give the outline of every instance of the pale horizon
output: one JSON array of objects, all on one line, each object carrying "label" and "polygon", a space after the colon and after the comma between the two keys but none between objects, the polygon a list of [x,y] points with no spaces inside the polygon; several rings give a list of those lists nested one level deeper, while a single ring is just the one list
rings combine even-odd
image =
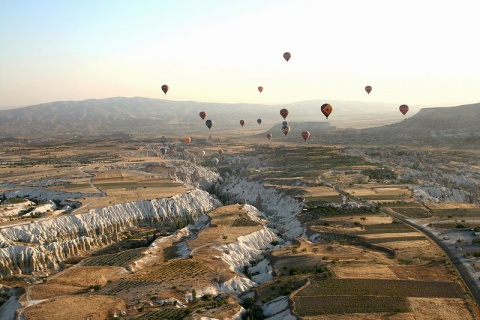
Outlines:
[{"label": "pale horizon", "polygon": [[[229,2],[215,1],[141,1],[137,2],[121,1],[20,1],[7,0],[0,3],[0,110],[59,101],[76,101],[117,97],[141,97],[179,101],[193,101],[219,103],[243,103],[273,105],[328,98],[334,101],[355,101],[409,105],[413,110],[425,107],[447,107],[480,102],[480,68],[476,43],[480,37],[477,21],[480,10],[480,3],[474,0],[444,1],[404,1],[400,3],[388,3],[380,0],[327,2],[282,0]],[[293,55],[287,63],[282,55],[287,51]],[[368,84],[374,88],[368,96],[364,89]],[[170,86],[166,96],[161,89],[163,84]],[[263,86],[263,93],[258,93],[257,86]]]}]

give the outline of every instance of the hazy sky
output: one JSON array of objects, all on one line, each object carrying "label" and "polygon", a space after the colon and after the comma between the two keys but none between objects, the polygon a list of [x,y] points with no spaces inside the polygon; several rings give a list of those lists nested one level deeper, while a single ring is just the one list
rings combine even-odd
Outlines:
[{"label": "hazy sky", "polygon": [[[410,105],[449,106],[480,102],[480,0],[406,0],[398,1],[376,0],[189,0],[113,1],[99,0],[0,0],[0,107],[28,105],[61,100],[79,100],[120,96],[134,96],[215,102],[240,102],[274,104],[316,99],[387,102]],[[293,58],[288,63],[281,57],[285,51],[291,52]],[[166,83],[171,88],[166,97],[159,87]],[[363,90],[367,84],[374,88],[370,96]],[[257,90],[259,84],[265,88],[261,95]]]}]

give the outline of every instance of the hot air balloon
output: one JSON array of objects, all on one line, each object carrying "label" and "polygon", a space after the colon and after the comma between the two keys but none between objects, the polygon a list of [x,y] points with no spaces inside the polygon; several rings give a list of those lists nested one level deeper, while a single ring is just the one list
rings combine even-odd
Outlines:
[{"label": "hot air balloon", "polygon": [[203,111],[202,110],[199,114],[199,116],[200,116],[203,121],[207,115],[207,113]]},{"label": "hot air balloon", "polygon": [[328,118],[331,113],[333,109],[333,108],[330,104],[326,103],[321,106],[321,112],[326,116],[327,120]]},{"label": "hot air balloon", "polygon": [[163,84],[161,88],[162,90],[165,94],[166,94],[169,89],[168,85],[164,84],[164,86]]},{"label": "hot air balloon", "polygon": [[260,86],[259,85],[258,90],[261,94],[263,90],[263,88],[264,87]]},{"label": "hot air balloon", "polygon": [[283,121],[282,124],[282,126],[287,126],[288,124],[288,122],[287,121]]},{"label": "hot air balloon", "polygon": [[245,121],[244,120],[240,120],[240,125],[243,127],[245,123]]},{"label": "hot air balloon", "polygon": [[310,136],[310,132],[308,131],[303,131],[301,134],[302,137],[305,141],[306,142]]},{"label": "hot air balloon", "polygon": [[257,123],[260,125],[262,121],[261,119],[257,119]]},{"label": "hot air balloon", "polygon": [[290,130],[290,128],[287,124],[287,126],[282,126],[282,131],[286,136]]},{"label": "hot air balloon", "polygon": [[284,119],[288,116],[289,112],[288,109],[284,109],[286,108],[280,110],[280,114]]},{"label": "hot air balloon", "polygon": [[366,85],[365,90],[367,93],[368,94],[372,91],[372,87],[371,86],[367,86]]},{"label": "hot air balloon", "polygon": [[185,137],[184,140],[188,145],[191,141],[191,138],[189,137]]},{"label": "hot air balloon", "polygon": [[198,154],[202,159],[205,155],[206,154],[204,150],[200,150]]},{"label": "hot air balloon", "polygon": [[218,158],[214,158],[213,157],[212,162],[214,165],[215,166],[219,163],[219,159]]},{"label": "hot air balloon", "polygon": [[160,150],[161,154],[164,155],[167,153],[167,148],[165,147],[161,147]]},{"label": "hot air balloon", "polygon": [[210,130],[214,123],[212,120],[209,119],[205,121],[206,126],[210,129],[208,130]]},{"label": "hot air balloon", "polygon": [[272,135],[273,134],[269,133],[266,135],[267,139],[271,140],[272,136]]},{"label": "hot air balloon", "polygon": [[289,52],[285,52],[283,55],[284,59],[288,62],[291,57],[291,54]]},{"label": "hot air balloon", "polygon": [[218,152],[221,156],[224,152],[221,148]]},{"label": "hot air balloon", "polygon": [[409,107],[406,105],[404,104],[400,106],[399,109],[401,113],[405,116],[405,114],[409,111]]}]

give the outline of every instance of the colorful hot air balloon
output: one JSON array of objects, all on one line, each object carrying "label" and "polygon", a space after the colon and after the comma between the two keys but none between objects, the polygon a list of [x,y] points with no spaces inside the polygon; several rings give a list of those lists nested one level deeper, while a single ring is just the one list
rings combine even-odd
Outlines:
[{"label": "colorful hot air balloon", "polygon": [[282,126],[287,126],[288,124],[288,122],[287,121],[283,121],[282,124]]},{"label": "colorful hot air balloon", "polygon": [[289,113],[288,109],[284,109],[286,108],[280,110],[280,114],[285,120],[286,118],[287,117]]},{"label": "colorful hot air balloon", "polygon": [[191,138],[189,137],[185,137],[184,140],[188,145],[191,141]]},{"label": "colorful hot air balloon", "polygon": [[202,159],[205,155],[206,153],[204,150],[200,150],[198,154]]},{"label": "colorful hot air balloon", "polygon": [[301,134],[302,137],[305,141],[306,142],[310,136],[310,132],[308,131],[303,131]]},{"label": "colorful hot air balloon", "polygon": [[224,152],[221,148],[218,152],[221,156]]},{"label": "colorful hot air balloon", "polygon": [[331,113],[333,109],[333,108],[330,104],[326,103],[321,106],[321,112],[326,116],[327,120],[328,118]]},{"label": "colorful hot air balloon", "polygon": [[203,111],[202,110],[199,114],[199,116],[200,116],[203,121],[207,115],[207,113]]},{"label": "colorful hot air balloon", "polygon": [[291,54],[289,52],[285,52],[283,55],[284,59],[288,62],[291,57]]},{"label": "colorful hot air balloon", "polygon": [[244,120],[240,120],[240,125],[243,127],[245,123],[245,121]]},{"label": "colorful hot air balloon", "polygon": [[365,90],[367,93],[368,94],[372,91],[372,87],[371,86],[367,86],[366,85]]},{"label": "colorful hot air balloon", "polygon": [[409,107],[406,105],[404,104],[400,106],[399,109],[401,113],[405,116],[405,114],[409,111]]},{"label": "colorful hot air balloon", "polygon": [[165,147],[161,147],[160,150],[161,154],[164,155],[167,153],[167,148]]},{"label": "colorful hot air balloon", "polygon": [[260,86],[259,85],[258,90],[261,94],[263,90],[263,88],[264,87]]},{"label": "colorful hot air balloon", "polygon": [[218,158],[214,158],[213,157],[212,162],[214,165],[215,166],[219,163],[219,159]]},{"label": "colorful hot air balloon", "polygon": [[162,91],[166,94],[169,89],[168,85],[165,84],[161,86]]},{"label": "colorful hot air balloon", "polygon": [[291,128],[287,125],[288,126],[282,126],[282,132],[286,135],[289,133],[290,129]]},{"label": "colorful hot air balloon", "polygon": [[261,119],[257,119],[257,123],[260,125],[262,121]]},{"label": "colorful hot air balloon", "polygon": [[269,133],[266,135],[267,139],[271,140],[272,136],[272,135],[273,134]]},{"label": "colorful hot air balloon", "polygon": [[209,119],[205,121],[206,126],[210,129],[208,130],[210,130],[214,123],[212,120]]}]

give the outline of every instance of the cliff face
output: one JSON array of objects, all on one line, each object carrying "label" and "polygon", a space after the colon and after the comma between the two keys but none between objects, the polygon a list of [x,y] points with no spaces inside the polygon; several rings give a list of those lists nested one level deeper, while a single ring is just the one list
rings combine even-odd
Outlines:
[{"label": "cliff face", "polygon": [[196,220],[206,213],[221,205],[219,201],[212,198],[207,192],[195,189],[186,194],[165,198],[121,204],[93,210],[88,213],[79,215],[67,215],[46,221],[3,228],[0,232],[0,275],[21,274],[28,274],[34,271],[45,271],[58,269],[60,263],[70,257],[116,242],[118,233],[141,224],[147,224],[153,227],[165,224],[178,223],[186,224]]}]

